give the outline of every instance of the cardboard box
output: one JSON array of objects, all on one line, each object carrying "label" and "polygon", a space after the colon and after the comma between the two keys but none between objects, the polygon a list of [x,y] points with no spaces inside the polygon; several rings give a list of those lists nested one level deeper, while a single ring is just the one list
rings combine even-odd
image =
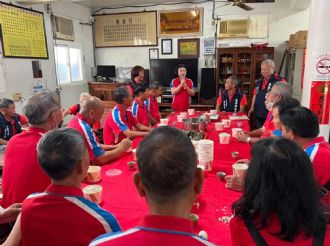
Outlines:
[{"label": "cardboard box", "polygon": [[303,48],[307,46],[307,41],[308,31],[299,31],[295,33],[294,40],[294,47],[297,48]]},{"label": "cardboard box", "polygon": [[295,41],[294,43],[295,39],[295,34],[290,34],[288,45],[289,50],[290,49],[293,49],[294,47]]}]

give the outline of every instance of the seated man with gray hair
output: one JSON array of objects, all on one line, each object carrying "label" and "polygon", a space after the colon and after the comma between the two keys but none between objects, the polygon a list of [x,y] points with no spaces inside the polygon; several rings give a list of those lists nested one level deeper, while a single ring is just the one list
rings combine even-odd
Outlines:
[{"label": "seated man with gray hair", "polygon": [[197,195],[201,193],[203,184],[203,170],[197,167],[197,160],[196,153],[192,144],[188,137],[180,130],[170,127],[164,126],[154,130],[142,140],[137,149],[137,160],[139,172],[134,174],[134,184],[140,196],[144,197],[149,207],[149,214],[145,216],[138,226],[125,232],[114,235],[108,234],[103,235],[91,242],[90,246],[101,245],[110,245],[114,246],[121,245],[151,246],[176,245],[215,245],[194,234],[192,228],[192,221],[188,219],[189,214]]},{"label": "seated man with gray hair", "polygon": [[238,80],[235,76],[231,76],[226,79],[225,86],[225,88],[219,96],[217,100],[216,107],[216,109],[219,113],[219,111],[226,112],[244,112],[247,101],[245,94],[239,90],[238,85],[239,81]]},{"label": "seated man with gray hair", "polygon": [[96,204],[84,198],[83,193],[80,187],[82,181],[86,177],[89,164],[89,159],[88,152],[85,146],[83,137],[77,130],[68,128],[61,128],[49,132],[44,135],[37,146],[39,163],[44,171],[51,179],[51,183],[43,193],[35,193],[28,196],[23,203],[22,211],[17,223],[20,223],[21,237],[21,245],[87,245],[93,239],[102,233],[115,232],[121,232],[121,228],[113,215],[100,207]]},{"label": "seated man with gray hair", "polygon": [[266,94],[266,99],[264,103],[268,111],[268,114],[265,122],[263,126],[262,127],[257,129],[250,132],[244,132],[242,131],[238,133],[238,140],[242,142],[250,143],[254,143],[263,137],[270,137],[275,129],[275,125],[274,127],[272,112],[274,104],[279,101],[286,98],[291,98],[293,93],[291,85],[287,83],[276,83],[272,88],[269,93]]},{"label": "seated man with gray hair", "polygon": [[49,91],[42,91],[44,92],[39,92],[28,98],[23,108],[24,113],[28,119],[29,125],[29,129],[26,131],[12,137],[8,143],[5,153],[5,163],[3,171],[3,193],[2,206],[6,208],[15,203],[20,203],[31,193],[44,191],[46,187],[50,184],[50,179],[41,168],[38,161],[36,147],[38,142],[43,135],[48,131],[56,128],[62,120],[62,113],[60,104],[55,94]]}]

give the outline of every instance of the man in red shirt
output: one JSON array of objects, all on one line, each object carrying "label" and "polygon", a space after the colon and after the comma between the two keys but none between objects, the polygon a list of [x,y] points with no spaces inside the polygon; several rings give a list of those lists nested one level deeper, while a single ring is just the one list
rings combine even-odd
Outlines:
[{"label": "man in red shirt", "polygon": [[280,115],[280,120],[282,124],[282,132],[283,136],[290,139],[294,141],[298,144],[303,148],[310,158],[313,164],[314,173],[317,180],[320,185],[320,191],[323,198],[322,200],[330,207],[330,197],[329,193],[330,189],[330,145],[325,141],[324,137],[318,137],[319,131],[319,124],[318,119],[315,113],[309,109],[304,107],[298,107],[286,111]]},{"label": "man in red shirt", "polygon": [[154,81],[150,86],[150,96],[145,102],[146,105],[148,110],[149,120],[150,121],[152,125],[154,125],[160,122],[160,116],[159,107],[157,99],[159,97],[162,95],[162,86],[160,82],[156,81]]},{"label": "man in red shirt", "polygon": [[67,125],[69,128],[73,128],[79,131],[83,136],[85,140],[85,144],[88,150],[91,163],[94,163],[98,165],[103,165],[108,163],[112,160],[117,158],[124,152],[131,147],[131,142],[129,139],[125,139],[115,146],[111,145],[104,145],[98,143],[95,135],[92,130],[91,125],[100,120],[103,114],[104,110],[104,106],[101,100],[95,97],[91,96],[84,100],[81,106],[80,111]]},{"label": "man in red shirt", "polygon": [[195,92],[193,87],[193,83],[191,79],[186,78],[187,69],[186,68],[183,64],[179,64],[177,68],[178,77],[172,80],[171,85],[170,83],[171,91],[173,98],[172,105],[172,109],[176,111],[186,111],[189,109],[190,105],[190,96],[194,96]]},{"label": "man in red shirt", "polygon": [[[104,123],[103,134],[103,139],[105,144],[116,144],[122,141],[123,139],[128,138],[142,137],[147,135],[150,129],[138,122],[133,115],[131,111],[127,111],[132,105],[133,98],[129,90],[125,87],[119,87],[114,94],[114,98],[117,104],[107,116]],[[137,130],[133,130],[134,126]]]},{"label": "man in red shirt", "polygon": [[247,105],[247,101],[246,97],[244,93],[239,91],[238,86],[239,81],[238,80],[235,76],[232,76],[228,77],[225,83],[225,90],[221,93],[219,95],[218,100],[217,98],[216,109],[217,111],[232,112],[244,112],[245,106]]},{"label": "man in red shirt", "polygon": [[13,100],[5,98],[0,99],[0,150],[4,150],[10,138],[16,134],[22,133],[21,126],[27,124],[26,119],[26,118],[15,113],[15,105]]},{"label": "man in red shirt", "polygon": [[160,246],[175,245],[214,245],[192,233],[192,221],[187,218],[189,214],[193,203],[202,190],[203,180],[203,171],[197,167],[197,160],[193,145],[189,139],[179,130],[167,126],[157,128],[142,140],[137,149],[137,158],[139,173],[135,173],[133,179],[137,190],[141,197],[145,197],[149,207],[150,214],[146,215],[138,226],[127,231],[116,235],[107,234],[103,235],[96,239],[90,244],[91,246],[100,245],[130,245],[141,246],[156,245]]},{"label": "man in red shirt", "polygon": [[35,94],[29,98],[24,106],[23,110],[29,122],[29,129],[26,131],[16,135],[11,138],[7,145],[4,158],[5,165],[4,165],[2,182],[3,190],[2,206],[6,208],[15,203],[20,203],[30,194],[34,192],[42,192],[50,183],[50,179],[41,168],[37,159],[36,146],[43,134],[48,131],[57,128],[58,124],[62,121],[62,114],[61,107],[54,93],[43,91]]},{"label": "man in red shirt", "polygon": [[81,188],[81,182],[85,179],[89,165],[89,156],[82,136],[77,130],[68,128],[62,128],[46,133],[37,145],[39,163],[44,171],[51,179],[51,183],[43,193],[35,193],[28,196],[23,203],[20,219],[20,225],[22,237],[21,242],[22,245],[86,245],[93,239],[100,234],[110,232],[121,232],[121,228],[113,215],[99,207],[98,205],[84,198]]},{"label": "man in red shirt", "polygon": [[149,120],[148,111],[147,107],[144,102],[150,97],[149,91],[150,90],[143,86],[140,86],[140,85],[136,87],[134,92],[135,96],[132,106],[131,112],[132,110],[133,115],[139,123],[148,127],[149,125]]}]

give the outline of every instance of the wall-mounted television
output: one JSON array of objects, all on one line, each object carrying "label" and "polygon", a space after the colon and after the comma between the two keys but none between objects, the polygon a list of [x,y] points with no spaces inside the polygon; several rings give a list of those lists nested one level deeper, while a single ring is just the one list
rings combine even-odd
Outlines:
[{"label": "wall-mounted television", "polygon": [[109,78],[115,78],[116,76],[116,69],[114,65],[98,65],[97,68],[97,76],[99,76]]},{"label": "wall-mounted television", "polygon": [[176,67],[180,64],[184,64],[187,68],[187,78],[191,79],[194,83],[194,87],[198,87],[198,59],[151,59],[150,62],[150,72],[149,79],[150,77],[150,82],[155,81],[159,81],[162,85],[164,87],[170,87],[170,82],[171,84],[172,79],[176,77],[175,72]]}]

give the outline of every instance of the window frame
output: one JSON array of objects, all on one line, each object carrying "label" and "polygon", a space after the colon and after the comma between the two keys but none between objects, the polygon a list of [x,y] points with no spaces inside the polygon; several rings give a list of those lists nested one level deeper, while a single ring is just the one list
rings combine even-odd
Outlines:
[{"label": "window frame", "polygon": [[[83,49],[81,44],[69,44],[62,42],[64,43],[57,42],[59,43],[54,44],[54,52],[55,60],[56,72],[56,76],[57,82],[59,86],[63,86],[78,85],[85,84],[85,71],[84,62]],[[57,50],[55,50],[59,47],[63,47],[66,48],[67,55],[68,59],[67,63],[69,74],[69,81],[61,82],[59,78],[58,68],[57,57]],[[70,49],[76,49],[80,50],[80,57],[81,75],[81,79],[79,80],[73,81],[72,78],[72,74],[71,70],[72,68],[70,57]]]}]

